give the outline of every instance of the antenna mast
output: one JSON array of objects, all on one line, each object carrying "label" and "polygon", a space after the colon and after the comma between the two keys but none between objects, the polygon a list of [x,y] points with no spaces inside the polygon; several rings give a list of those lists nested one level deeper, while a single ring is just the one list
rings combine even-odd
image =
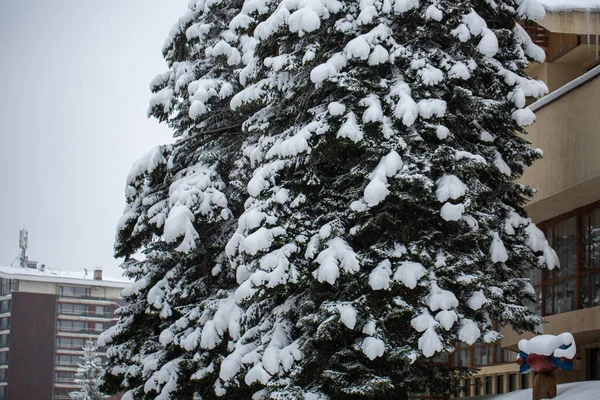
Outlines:
[{"label": "antenna mast", "polygon": [[26,250],[28,246],[28,232],[24,229],[20,230],[19,246],[21,250],[21,251],[19,255],[13,262],[11,266],[13,265],[18,261],[19,266],[23,268],[27,268],[27,264],[28,258],[26,255]]}]

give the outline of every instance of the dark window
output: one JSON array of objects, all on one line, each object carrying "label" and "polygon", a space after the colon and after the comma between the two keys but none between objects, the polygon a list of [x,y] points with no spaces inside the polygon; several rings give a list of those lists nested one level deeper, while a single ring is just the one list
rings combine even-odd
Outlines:
[{"label": "dark window", "polygon": [[593,204],[540,224],[550,244],[556,250],[561,266],[553,271],[545,271],[540,280],[539,272],[532,272],[531,282],[535,289],[538,302],[529,306],[535,311],[541,311],[543,315],[551,315],[600,305],[600,203]]},{"label": "dark window", "polygon": [[496,394],[503,394],[504,392],[504,376],[502,375],[497,375],[496,378]]},{"label": "dark window", "polygon": [[7,365],[8,363],[8,351],[2,351],[4,352],[0,352],[0,365]]},{"label": "dark window", "polygon": [[6,313],[10,312],[10,300],[4,300],[0,302],[0,313]]},{"label": "dark window", "polygon": [[595,348],[590,350],[589,355],[590,353],[590,379],[593,380],[600,380],[600,348]]},{"label": "dark window", "polygon": [[464,382],[463,390],[465,397],[469,397],[471,392],[470,389],[471,389],[470,380],[471,379],[465,379]]},{"label": "dark window", "polygon": [[10,321],[9,317],[2,317],[4,318],[0,318],[0,330],[8,330],[10,327]]},{"label": "dark window", "polygon": [[14,291],[18,291],[18,281],[16,280],[4,278],[0,278],[0,296],[5,296],[10,294]]},{"label": "dark window", "polygon": [[475,378],[475,396],[479,396],[483,393],[481,391],[482,387],[482,383],[481,378]]},{"label": "dark window", "polygon": [[493,381],[491,376],[487,376],[486,378],[485,376],[485,394],[487,395],[492,394]]},{"label": "dark window", "polygon": [[520,374],[521,378],[521,389],[528,389],[529,387],[529,374]]},{"label": "dark window", "polygon": [[3,334],[5,335],[0,335],[0,348],[4,347],[8,347],[9,343],[9,335],[7,334]]},{"label": "dark window", "polygon": [[509,386],[508,390],[510,391],[513,391],[517,389],[517,375],[515,374],[509,374],[509,379],[508,384],[509,382]]}]

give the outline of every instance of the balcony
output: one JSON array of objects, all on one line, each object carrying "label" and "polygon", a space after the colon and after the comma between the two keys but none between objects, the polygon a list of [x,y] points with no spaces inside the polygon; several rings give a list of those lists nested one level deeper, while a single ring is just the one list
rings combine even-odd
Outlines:
[{"label": "balcony", "polygon": [[88,334],[97,336],[107,329],[107,328],[100,329],[80,328],[57,327],[57,332],[59,333],[63,332],[64,333]]},{"label": "balcony", "polygon": [[73,293],[63,293],[65,292],[57,294],[58,298],[63,300],[65,299],[69,299],[69,300],[73,299],[88,300],[99,301],[115,303],[116,305],[116,300],[114,299],[109,298],[105,297],[95,297],[87,294]]},{"label": "balcony", "polygon": [[99,312],[101,313],[96,312],[86,311],[69,311],[61,310],[59,309],[58,313],[59,315],[70,316],[84,317],[93,318],[97,318],[116,319],[114,316],[114,312]]},{"label": "balcony", "polygon": [[526,208],[529,214],[535,222],[541,222],[594,202],[600,200],[600,139],[598,132],[600,124],[600,114],[596,109],[600,99],[600,73],[599,66],[550,94],[545,98],[531,105],[537,116],[536,122],[528,128],[528,139],[532,142],[534,147],[541,147],[545,156],[526,171],[520,182],[538,189],[537,193]]}]

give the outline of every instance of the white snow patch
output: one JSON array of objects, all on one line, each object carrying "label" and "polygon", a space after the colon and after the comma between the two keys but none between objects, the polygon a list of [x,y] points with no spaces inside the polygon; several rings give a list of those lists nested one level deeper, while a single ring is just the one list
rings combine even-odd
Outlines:
[{"label": "white snow patch", "polygon": [[440,216],[446,221],[456,221],[460,220],[462,216],[465,211],[464,205],[462,203],[454,204],[447,202],[442,207],[440,211]]},{"label": "white snow patch", "polygon": [[426,99],[418,102],[417,106],[418,106],[419,115],[425,119],[429,119],[435,116],[436,117],[441,118],[445,116],[447,106],[446,102],[442,100],[438,99]]},{"label": "white snow patch", "polygon": [[356,254],[344,239],[337,237],[327,242],[327,248],[320,252],[315,261],[319,264],[318,269],[313,272],[313,276],[320,282],[327,282],[333,286],[339,276],[340,266],[346,273],[353,273],[358,272],[360,266],[358,262]]},{"label": "white snow patch", "polygon": [[362,350],[365,355],[371,360],[373,360],[379,357],[383,356],[385,349],[385,343],[380,339],[374,337],[368,336],[370,337],[365,338],[362,344]]},{"label": "white snow patch", "polygon": [[349,329],[353,330],[355,326],[356,322],[357,313],[353,306],[349,304],[345,304],[343,305],[339,305],[338,308],[340,315],[340,319],[343,324]]},{"label": "white snow patch", "polygon": [[449,174],[445,174],[440,178],[436,182],[437,185],[436,196],[439,202],[445,202],[449,199],[457,199],[465,195],[467,187],[459,178],[454,175]]},{"label": "white snow patch", "polygon": [[422,278],[427,272],[423,265],[417,262],[409,261],[403,261],[400,265],[396,270],[393,277],[394,281],[398,282],[402,282],[407,288],[413,289],[417,286],[418,280]]},{"label": "white snow patch", "polygon": [[339,102],[331,102],[328,106],[328,111],[331,116],[337,116],[341,115],[345,112],[346,108],[347,107],[343,104]]},{"label": "white snow patch", "polygon": [[481,332],[477,325],[473,320],[464,318],[460,320],[461,327],[459,331],[459,340],[470,345],[474,344],[478,340],[481,335]]},{"label": "white snow patch", "polygon": [[386,259],[381,262],[373,269],[369,275],[369,284],[373,290],[385,290],[389,289],[392,274],[391,265],[390,261]]},{"label": "white snow patch", "polygon": [[492,242],[490,248],[490,258],[493,263],[500,262],[506,262],[508,259],[508,254],[504,245],[497,232],[492,232]]}]

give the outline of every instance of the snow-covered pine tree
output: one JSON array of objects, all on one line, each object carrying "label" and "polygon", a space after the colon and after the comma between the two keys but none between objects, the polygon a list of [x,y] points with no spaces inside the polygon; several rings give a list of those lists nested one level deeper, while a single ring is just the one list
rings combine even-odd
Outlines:
[{"label": "snow-covered pine tree", "polygon": [[455,343],[496,342],[502,325],[531,330],[542,321],[525,306],[535,297],[526,276],[532,268],[556,267],[556,255],[522,208],[533,190],[514,182],[541,153],[520,136],[535,117],[526,106],[526,98],[546,94],[546,86],[522,73],[530,58],[541,62],[545,56],[517,23],[517,18],[538,16],[541,7],[531,0],[246,0],[241,12],[229,23],[239,37],[254,37],[242,47],[245,66],[239,74],[244,87],[231,100],[232,109],[254,114],[244,123],[246,166],[254,171],[246,189],[250,197],[226,250],[239,282],[234,298],[244,310],[240,337],[229,346],[232,351],[220,365],[217,393],[235,398],[239,380],[256,389],[255,399],[398,399],[410,392],[450,393],[456,375],[450,366],[434,361],[453,352]]},{"label": "snow-covered pine tree", "polygon": [[[243,210],[242,185],[236,181],[243,178],[243,171],[236,173],[242,142],[240,113],[229,108],[230,98],[240,85],[233,66],[241,64],[240,43],[227,24],[241,9],[242,0],[224,2],[210,0],[190,3],[189,9],[174,26],[162,50],[170,70],[152,80],[149,114],[172,127],[176,140],[173,144],[156,147],[133,166],[126,183],[126,208],[117,230],[115,256],[124,258],[125,275],[136,281],[122,293],[127,304],[118,310],[119,323],[101,336],[100,342],[108,347],[108,364],[104,388],[109,394],[125,391],[124,399],[206,398],[205,390],[214,396],[214,386],[229,336],[237,338],[235,319],[240,312],[231,295],[235,279],[224,255],[224,247],[236,227],[237,218]],[[208,320],[215,334],[202,343],[208,350],[197,352],[201,332]],[[142,261],[133,257],[139,252],[146,253]]]},{"label": "snow-covered pine tree", "polygon": [[92,340],[88,340],[83,347],[83,351],[84,353],[81,362],[78,366],[74,382],[82,388],[78,391],[69,393],[70,399],[85,400],[103,400],[108,397],[101,392],[100,387],[100,381],[104,371],[101,360],[97,355],[96,351],[97,349]]}]

